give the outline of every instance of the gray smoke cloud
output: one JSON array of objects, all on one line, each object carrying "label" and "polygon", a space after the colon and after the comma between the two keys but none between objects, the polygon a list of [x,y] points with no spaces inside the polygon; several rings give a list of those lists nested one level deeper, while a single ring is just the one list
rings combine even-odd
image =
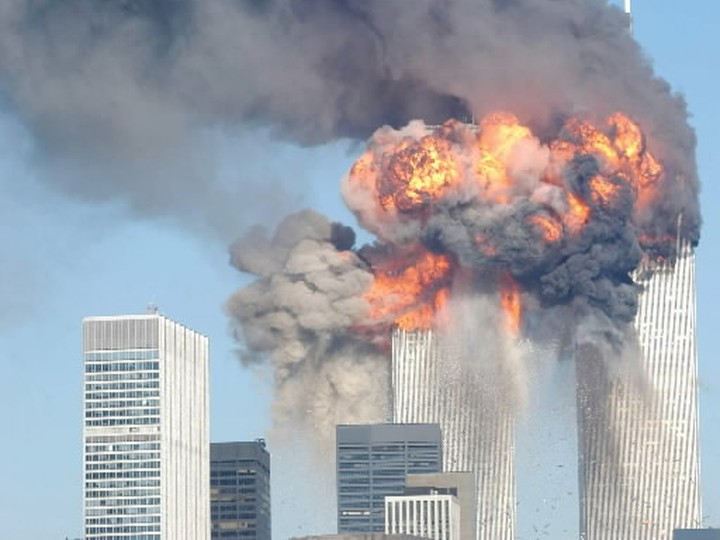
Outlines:
[{"label": "gray smoke cloud", "polygon": [[687,237],[696,242],[700,221],[696,198],[697,176],[694,160],[694,135],[687,123],[684,102],[659,78],[627,31],[626,16],[603,0],[338,0],[157,0],[149,3],[136,0],[5,0],[0,8],[0,94],[4,106],[15,114],[33,135],[46,172],[60,188],[88,198],[123,196],[137,212],[169,212],[191,218],[217,221],[210,226],[220,229],[233,220],[226,188],[213,180],[212,152],[207,152],[207,132],[267,126],[277,136],[308,145],[341,138],[365,139],[380,125],[402,126],[415,117],[434,124],[451,117],[481,116],[489,110],[507,109],[539,128],[552,130],[559,115],[588,110],[601,115],[621,109],[640,121],[667,166],[683,180],[672,184],[656,210],[674,218],[680,208]]},{"label": "gray smoke cloud", "polygon": [[[543,140],[556,134],[567,115],[588,112],[600,118],[620,109],[637,121],[674,182],[666,182],[650,215],[632,217],[651,237],[675,236],[678,214],[683,214],[682,234],[693,243],[699,239],[698,181],[694,155],[695,140],[683,99],[658,77],[627,30],[625,15],[602,0],[181,0],[4,0],[0,6],[0,105],[26,128],[35,143],[35,161],[55,188],[89,200],[119,198],[141,215],[167,214],[225,234],[244,215],[276,192],[263,168],[271,165],[273,156],[247,157],[261,165],[238,176],[244,196],[218,179],[213,144],[215,136],[261,133],[306,146],[341,139],[365,140],[382,124],[398,128],[416,118],[435,125],[451,118],[467,119],[500,109],[512,111]],[[386,366],[372,341],[351,330],[367,315],[368,306],[359,298],[372,280],[370,269],[348,247],[348,233],[315,214],[304,213],[288,219],[272,237],[255,229],[232,247],[232,264],[258,279],[227,302],[245,363],[268,357],[274,367],[278,396],[276,418],[285,423],[300,417],[328,426],[334,421],[376,417],[385,394],[380,383]],[[440,208],[423,232],[412,221],[391,221],[370,229],[382,239],[414,238],[456,254],[463,264],[476,268],[486,263],[466,250],[467,234],[489,231],[507,240],[507,250],[493,264],[507,263],[516,277],[549,305],[575,297],[613,320],[631,320],[636,292],[626,276],[638,257],[637,246],[627,234],[628,220],[621,206],[597,220],[574,246],[552,253],[517,231],[516,221],[495,208],[478,221],[475,208],[450,205]],[[581,192],[588,163],[577,161],[565,180]],[[553,193],[537,193],[538,198],[517,206],[518,215],[531,215]],[[362,219],[362,200],[353,208]]]},{"label": "gray smoke cloud", "polygon": [[281,429],[307,422],[323,437],[331,437],[336,424],[344,422],[368,422],[382,420],[385,416],[387,390],[382,382],[388,366],[380,350],[361,334],[352,331],[353,327],[362,325],[369,314],[369,305],[360,297],[374,279],[365,265],[350,249],[354,242],[354,234],[350,228],[330,222],[320,214],[308,210],[286,217],[271,237],[262,229],[253,229],[231,247],[231,261],[234,267],[258,277],[251,285],[238,291],[228,302],[226,308],[233,322],[237,340],[246,347],[239,353],[246,364],[270,360],[276,389],[273,414],[276,428]]}]

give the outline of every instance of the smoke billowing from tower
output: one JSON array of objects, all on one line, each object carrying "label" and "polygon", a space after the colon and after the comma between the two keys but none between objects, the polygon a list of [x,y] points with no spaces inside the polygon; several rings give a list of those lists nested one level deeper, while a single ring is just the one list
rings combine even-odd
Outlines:
[{"label": "smoke billowing from tower", "polygon": [[52,0],[5,0],[0,8],[0,84],[3,108],[29,129],[45,178],[62,190],[87,198],[122,197],[138,213],[167,212],[181,219],[200,219],[220,228],[238,214],[239,200],[228,201],[227,189],[214,180],[208,134],[218,130],[247,133],[265,127],[280,138],[311,145],[341,138],[365,139],[385,123],[398,128],[417,118],[436,125],[450,118],[482,117],[495,110],[511,110],[543,140],[569,113],[588,112],[600,119],[620,109],[643,126],[654,152],[677,179],[654,209],[671,220],[681,208],[688,238],[697,241],[699,221],[693,132],[687,123],[684,103],[655,73],[626,29],[625,13],[603,0],[367,0],[223,0],[212,2],[197,0],[119,0],[59,2]]}]

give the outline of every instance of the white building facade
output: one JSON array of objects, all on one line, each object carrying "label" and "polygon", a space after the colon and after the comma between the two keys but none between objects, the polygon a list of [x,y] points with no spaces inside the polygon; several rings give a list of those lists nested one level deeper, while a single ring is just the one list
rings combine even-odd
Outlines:
[{"label": "white building facade", "polygon": [[390,496],[385,497],[385,534],[407,534],[432,540],[460,540],[460,506],[456,497],[450,494],[424,494],[420,495]]},{"label": "white building facade", "polygon": [[676,260],[644,264],[635,279],[643,287],[635,323],[640,349],[640,368],[636,374],[610,373],[604,362],[578,362],[578,397],[580,462],[580,532],[583,540],[671,540],[674,528],[699,528],[701,517],[699,474],[698,404],[696,317],[696,294],[693,249],[687,242],[678,241]]},{"label": "white building facade", "polygon": [[208,540],[210,532],[209,471],[208,341],[206,337],[156,313],[146,315],[94,317],[83,319],[84,401],[84,540],[167,540],[185,538]]},{"label": "white building facade", "polygon": [[476,365],[491,365],[493,362],[483,362],[481,350],[470,366],[464,365],[452,351],[441,345],[436,334],[431,330],[409,331],[397,328],[392,333],[392,353],[391,376],[393,423],[438,423],[442,431],[444,472],[472,471],[475,475],[477,517],[475,530],[478,540],[513,540],[515,532],[515,504],[514,423],[512,410],[503,403],[503,390],[500,382],[492,373],[475,370]]}]

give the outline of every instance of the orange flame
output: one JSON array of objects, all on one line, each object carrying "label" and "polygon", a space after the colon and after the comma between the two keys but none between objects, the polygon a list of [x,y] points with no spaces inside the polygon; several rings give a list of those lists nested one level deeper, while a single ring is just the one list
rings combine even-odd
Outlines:
[{"label": "orange flame", "polygon": [[616,183],[614,183],[607,178],[599,175],[596,175],[590,180],[589,185],[591,193],[590,195],[595,205],[610,206],[617,200],[617,198],[621,187]]},{"label": "orange flame", "polygon": [[590,209],[586,202],[578,196],[572,193],[568,193],[567,196],[568,207],[569,207],[567,214],[564,215],[563,221],[569,231],[573,234],[577,234],[585,227],[590,215]]},{"label": "orange flame", "polygon": [[560,223],[550,216],[546,214],[534,214],[527,219],[541,234],[544,240],[549,243],[555,243],[561,241],[563,232],[561,223]]},{"label": "orange flame", "polygon": [[521,326],[521,317],[522,309],[519,284],[511,277],[509,273],[504,272],[499,279],[500,297],[501,306],[505,316],[505,326],[508,332],[515,336],[519,334]]},{"label": "orange flame", "polygon": [[[424,329],[433,327],[435,313],[443,306],[447,298],[446,289],[453,266],[448,256],[435,254],[425,250],[418,249],[417,253],[409,255],[397,262],[405,265],[398,269],[389,269],[376,272],[374,281],[370,289],[363,296],[370,306],[370,316],[373,321],[377,321],[397,324],[406,329]],[[406,258],[410,258],[409,264]]]},{"label": "orange flame", "polygon": [[[529,200],[538,207],[525,221],[526,231],[550,247],[582,233],[598,208],[609,208],[623,200],[624,195],[632,196],[636,216],[655,201],[664,173],[662,164],[650,153],[646,139],[638,124],[622,113],[614,113],[602,123],[594,123],[584,117],[569,118],[557,139],[542,146],[533,133],[512,114],[498,112],[488,115],[479,124],[470,126],[452,120],[439,127],[420,132],[411,127],[401,132],[383,131],[351,169],[345,186],[349,193],[363,193],[362,204],[355,208],[360,220],[380,236],[413,220],[424,222],[430,215],[433,205],[447,201],[451,204],[479,201],[479,207],[498,205],[506,206]],[[411,248],[375,271],[375,282],[365,297],[371,307],[371,318],[383,324],[389,322],[408,328],[430,328],[436,321],[437,312],[446,302],[450,283],[459,263],[450,257],[431,253],[422,248]],[[594,155],[598,164],[597,174],[589,180],[587,195],[578,193],[568,178],[568,164],[581,155]],[[510,332],[518,333],[520,326],[520,300],[518,284],[507,275],[500,282],[503,309],[508,316]],[[474,244],[479,254],[488,260],[501,256],[502,239],[492,237],[492,232],[475,233]],[[529,158],[537,157],[530,170],[537,171],[529,186],[527,178],[516,178]]]},{"label": "orange flame", "polygon": [[443,194],[446,188],[456,183],[459,177],[459,171],[449,142],[430,135],[394,153],[389,159],[386,172],[379,180],[380,203],[385,208],[394,207],[402,211],[407,212],[420,208],[433,200],[438,200]]}]

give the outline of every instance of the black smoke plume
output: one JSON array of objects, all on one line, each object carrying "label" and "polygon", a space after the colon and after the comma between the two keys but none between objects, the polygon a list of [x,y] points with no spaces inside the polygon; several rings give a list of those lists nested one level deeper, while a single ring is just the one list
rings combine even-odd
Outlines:
[{"label": "black smoke plume", "polygon": [[656,210],[667,214],[669,223],[681,209],[685,236],[696,242],[700,223],[693,132],[687,123],[685,103],[655,73],[627,30],[626,15],[603,0],[402,0],[160,0],[147,3],[139,0],[5,0],[0,7],[0,94],[2,103],[32,134],[46,174],[61,189],[88,198],[123,197],[139,212],[162,212],[215,222],[233,221],[226,189],[214,181],[205,135],[210,130],[245,130],[264,126],[283,139],[309,145],[342,138],[365,139],[381,125],[401,126],[414,118],[437,124],[451,117],[464,119],[499,109],[510,110],[539,130],[552,128],[559,116],[587,110],[600,116],[621,109],[640,122],[670,170],[681,178]]}]

